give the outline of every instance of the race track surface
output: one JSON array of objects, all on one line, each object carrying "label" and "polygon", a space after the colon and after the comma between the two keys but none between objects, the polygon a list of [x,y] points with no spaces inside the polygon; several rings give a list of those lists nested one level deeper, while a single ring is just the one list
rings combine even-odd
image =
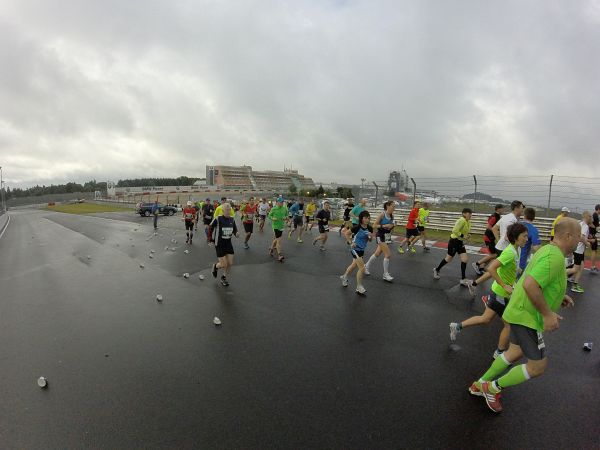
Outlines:
[{"label": "race track surface", "polygon": [[[0,448],[33,449],[96,448],[117,449],[150,448],[347,448],[523,448],[534,449],[599,448],[600,412],[600,279],[586,271],[581,279],[587,293],[574,296],[576,308],[564,310],[560,330],[545,335],[550,365],[544,377],[504,390],[504,413],[493,414],[481,398],[469,395],[466,388],[488,368],[500,328],[498,320],[490,326],[467,329],[460,334],[455,347],[449,345],[448,324],[484,310],[479,299],[487,287],[480,288],[474,301],[458,283],[460,268],[458,260],[443,268],[441,281],[432,280],[431,270],[445,254],[440,250],[412,255],[394,254],[391,261],[392,285],[381,280],[381,259],[372,267],[372,275],[365,282],[367,297],[355,295],[353,278],[345,289],[338,278],[352,260],[345,242],[333,231],[323,253],[305,236],[303,245],[284,238],[285,264],[275,262],[267,253],[271,233],[255,233],[247,251],[235,240],[235,263],[227,289],[209,274],[216,255],[199,232],[192,246],[186,246],[183,225],[178,217],[160,218],[158,235],[154,237],[151,220],[127,213],[80,216],[33,210],[12,212],[10,224],[0,242],[0,418]],[[41,376],[48,378],[48,389],[40,389],[35,381]],[[583,352],[582,343],[596,340],[592,352]],[[215,315],[223,321],[219,328],[212,323]],[[156,302],[156,294],[163,294],[164,302]]]}]

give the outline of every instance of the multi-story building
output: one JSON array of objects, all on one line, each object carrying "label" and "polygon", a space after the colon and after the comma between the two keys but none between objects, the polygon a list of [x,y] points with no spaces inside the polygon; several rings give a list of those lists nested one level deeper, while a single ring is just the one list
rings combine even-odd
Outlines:
[{"label": "multi-story building", "polygon": [[283,171],[255,171],[249,166],[206,166],[206,185],[213,186],[224,189],[236,189],[266,191],[287,192],[291,185],[295,186],[297,190],[315,190],[315,184],[312,179],[300,174],[297,170],[287,169]]}]

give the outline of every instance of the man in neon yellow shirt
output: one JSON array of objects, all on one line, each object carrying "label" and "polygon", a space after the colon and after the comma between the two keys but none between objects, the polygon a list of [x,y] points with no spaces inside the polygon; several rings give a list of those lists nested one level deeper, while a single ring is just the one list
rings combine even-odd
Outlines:
[{"label": "man in neon yellow shirt", "polygon": [[559,221],[565,217],[568,217],[570,211],[567,207],[563,207],[560,214],[553,220],[550,236],[550,241],[553,241],[555,233],[555,228]]},{"label": "man in neon yellow shirt", "polygon": [[274,233],[274,237],[271,245],[269,249],[269,254],[273,257],[273,251],[276,250],[278,257],[278,261],[283,262],[284,258],[282,251],[281,237],[283,232],[288,215],[288,208],[284,204],[284,199],[280,197],[276,200],[276,205],[272,207],[268,214],[269,219],[272,221],[272,226]]},{"label": "man in neon yellow shirt", "polygon": [[426,202],[424,202],[422,207],[418,210],[418,230],[420,234],[420,237],[424,252],[425,251],[430,251],[430,249],[426,244],[426,225],[429,221],[429,204]]},{"label": "man in neon yellow shirt", "polygon": [[[578,222],[571,218],[564,218],[556,224],[554,241],[538,250],[533,256],[516,286],[502,318],[511,326],[509,349],[499,356],[480,379],[472,383],[469,392],[474,395],[483,396],[489,408],[495,412],[501,412],[500,392],[505,388],[516,385],[543,374],[547,366],[547,358],[545,354],[545,345],[542,332],[557,330],[562,317],[556,313],[560,307],[573,306],[573,300],[565,294],[567,285],[564,257],[575,250],[580,239],[580,227]],[[527,358],[526,364],[514,365],[505,375],[501,376],[507,369],[523,357]]]},{"label": "man in neon yellow shirt", "polygon": [[466,278],[466,268],[468,261],[468,255],[463,241],[470,239],[470,231],[471,225],[470,221],[472,214],[472,210],[469,208],[463,208],[462,215],[456,222],[453,228],[450,239],[448,243],[448,253],[445,258],[441,261],[437,268],[433,268],[433,275],[434,279],[439,279],[440,277],[439,273],[444,265],[452,261],[452,260],[457,253],[459,254],[461,261],[461,271],[462,277],[460,283],[463,286],[469,287],[470,291],[472,288],[472,281]]},{"label": "man in neon yellow shirt", "polygon": [[310,229],[312,230],[314,217],[316,210],[316,205],[314,200],[313,198],[307,206],[306,205],[305,214],[305,223],[304,230],[306,231],[308,228],[309,222],[310,224]]},{"label": "man in neon yellow shirt", "polygon": [[[223,215],[223,209],[222,205],[227,202],[227,198],[226,197],[222,197],[221,199],[221,203],[215,208],[215,210],[213,218],[216,218]],[[232,208],[232,217],[235,215]]]}]

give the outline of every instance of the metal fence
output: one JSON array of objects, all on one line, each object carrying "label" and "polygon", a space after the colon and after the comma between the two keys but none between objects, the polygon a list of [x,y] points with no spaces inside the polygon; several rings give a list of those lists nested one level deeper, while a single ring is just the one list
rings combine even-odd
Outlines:
[{"label": "metal fence", "polygon": [[[552,175],[542,176],[529,176],[520,174],[517,167],[514,176],[489,176],[475,175],[456,177],[409,177],[408,185],[403,187],[408,196],[407,203],[411,202],[414,198],[427,201],[434,205],[442,206],[449,203],[455,203],[470,207],[476,212],[488,211],[490,206],[497,203],[507,204],[516,199],[523,201],[527,206],[531,206],[548,217],[556,216],[561,208],[566,206],[574,213],[580,213],[586,210],[592,211],[595,205],[600,203],[600,178],[573,177]],[[363,182],[359,197],[369,197],[373,203],[381,204],[389,191],[387,182],[379,181]],[[504,165],[502,170],[507,171]]]}]

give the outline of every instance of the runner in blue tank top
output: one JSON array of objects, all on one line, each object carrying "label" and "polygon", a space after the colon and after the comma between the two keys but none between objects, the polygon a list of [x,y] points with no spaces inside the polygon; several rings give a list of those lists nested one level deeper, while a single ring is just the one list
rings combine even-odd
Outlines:
[{"label": "runner in blue tank top", "polygon": [[370,217],[369,211],[364,210],[359,215],[359,223],[353,226],[352,230],[346,229],[342,232],[351,248],[351,253],[353,261],[340,278],[344,287],[348,287],[348,276],[352,273],[355,268],[359,268],[356,276],[357,284],[356,292],[360,295],[365,295],[366,290],[362,284],[362,280],[365,268],[363,258],[364,252],[368,243],[372,238],[373,228],[369,225]]},{"label": "runner in blue tank top", "polygon": [[365,275],[370,275],[370,264],[378,258],[381,253],[384,253],[383,268],[383,281],[392,282],[393,278],[389,272],[389,260],[391,253],[389,246],[392,242],[392,231],[395,225],[394,222],[393,213],[395,209],[395,202],[390,200],[384,203],[384,212],[379,215],[375,222],[374,227],[376,231],[376,237],[378,246],[376,250],[365,265]]}]

